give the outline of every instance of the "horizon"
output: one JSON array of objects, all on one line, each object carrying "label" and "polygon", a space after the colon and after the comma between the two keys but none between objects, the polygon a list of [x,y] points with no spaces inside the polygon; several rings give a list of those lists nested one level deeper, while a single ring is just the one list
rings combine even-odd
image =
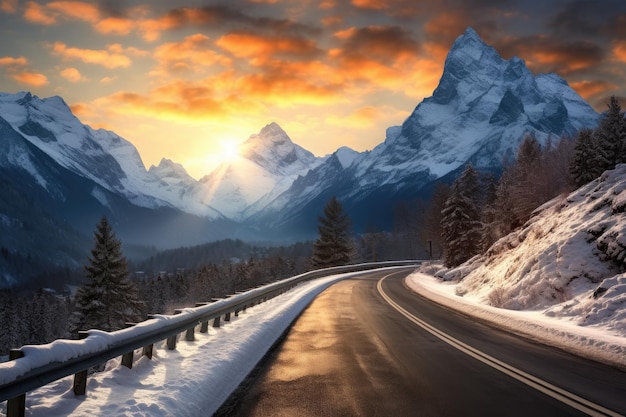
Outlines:
[{"label": "horizon", "polygon": [[189,1],[175,9],[156,1],[146,5],[136,2],[29,1],[0,0],[0,34],[13,41],[0,46],[0,92],[28,91],[40,97],[61,96],[83,124],[114,131],[137,147],[146,169],[165,158],[180,164],[196,179],[207,174],[240,143],[274,121],[281,126],[294,142],[318,156],[328,155],[344,145],[362,153],[385,141],[385,128],[401,124],[424,98],[431,96],[442,74],[445,57],[454,40],[471,26],[487,44],[493,46],[505,60],[517,55],[534,74],[556,72],[597,111],[604,111],[609,96],[626,97],[626,30],[626,3],[610,0],[597,4],[572,1],[550,6],[536,1],[494,6],[479,0],[470,5],[459,0],[448,1],[445,6],[399,0],[352,0],[349,5],[327,0],[316,6],[277,0],[237,0],[230,3]]}]

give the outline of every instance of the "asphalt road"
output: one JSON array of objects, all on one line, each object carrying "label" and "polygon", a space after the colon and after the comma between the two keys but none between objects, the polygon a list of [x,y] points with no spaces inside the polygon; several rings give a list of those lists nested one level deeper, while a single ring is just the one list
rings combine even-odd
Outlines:
[{"label": "asphalt road", "polygon": [[485,416],[539,416],[626,415],[626,372],[571,355],[565,352],[521,339],[429,302],[408,290],[402,281],[408,272],[372,272],[364,276],[339,282],[317,297],[292,326],[285,338],[267,358],[258,370],[256,378],[220,414],[238,416]]}]

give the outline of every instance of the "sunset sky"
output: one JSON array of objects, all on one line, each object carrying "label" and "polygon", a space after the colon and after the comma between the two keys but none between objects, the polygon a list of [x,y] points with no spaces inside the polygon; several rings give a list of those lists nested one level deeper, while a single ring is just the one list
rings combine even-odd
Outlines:
[{"label": "sunset sky", "polygon": [[386,127],[401,124],[419,102],[432,94],[442,73],[445,56],[455,38],[471,26],[506,59],[516,55],[525,60],[534,73],[557,72],[599,112],[605,109],[608,96],[617,95],[626,108],[626,1],[472,0],[329,0],[127,1],[106,0],[94,2],[0,0],[0,91],[12,93],[28,90],[42,98],[60,94],[83,123],[114,131],[136,145],[147,168],[164,157],[183,164],[196,179],[210,172],[233,142],[241,142],[273,120],[282,126],[294,141],[320,157],[344,145],[360,151],[371,149],[384,140]]}]

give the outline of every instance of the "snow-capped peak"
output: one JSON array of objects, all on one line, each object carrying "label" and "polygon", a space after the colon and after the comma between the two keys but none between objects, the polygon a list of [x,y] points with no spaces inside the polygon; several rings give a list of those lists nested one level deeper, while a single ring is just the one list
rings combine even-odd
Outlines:
[{"label": "snow-capped peak", "polygon": [[171,160],[166,158],[162,158],[158,166],[151,165],[148,171],[151,174],[156,176],[161,179],[170,179],[180,181],[196,182],[188,173],[182,165]]}]

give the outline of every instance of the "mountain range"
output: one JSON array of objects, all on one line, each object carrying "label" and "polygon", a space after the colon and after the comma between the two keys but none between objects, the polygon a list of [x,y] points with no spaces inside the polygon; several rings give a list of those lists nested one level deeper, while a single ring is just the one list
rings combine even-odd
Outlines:
[{"label": "mountain range", "polygon": [[503,59],[470,28],[453,43],[447,56],[442,77],[432,96],[421,101],[401,126],[388,127],[384,141],[371,151],[359,152],[343,147],[328,156],[318,157],[294,143],[278,124],[270,123],[239,146],[239,157],[226,161],[200,180],[192,179],[183,166],[167,159],[146,170],[134,145],[113,132],[82,125],[61,97],[39,98],[27,92],[0,94],[0,183],[3,198],[0,204],[0,245],[18,254],[42,253],[58,262],[74,262],[84,256],[93,228],[102,214],[107,216],[124,243],[168,248],[230,237],[246,239],[284,241],[313,238],[316,234],[316,223],[325,203],[335,194],[344,205],[357,232],[371,226],[384,230],[391,228],[394,205],[427,195],[435,180],[453,178],[468,161],[481,170],[500,171],[504,159],[513,157],[525,134],[534,134],[541,143],[597,124],[599,115],[556,74],[533,75],[520,58]]}]

